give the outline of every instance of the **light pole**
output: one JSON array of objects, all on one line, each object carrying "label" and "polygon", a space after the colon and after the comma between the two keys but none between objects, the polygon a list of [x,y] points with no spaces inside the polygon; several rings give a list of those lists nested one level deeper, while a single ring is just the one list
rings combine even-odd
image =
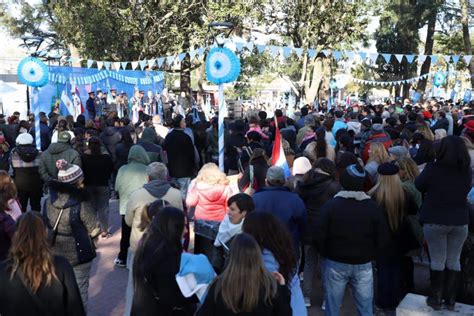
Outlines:
[{"label": "light pole", "polygon": [[[24,46],[28,51],[29,56],[32,57],[38,57],[41,55],[39,51],[39,49],[41,45],[44,40],[42,37],[32,36],[25,36],[20,38],[23,40],[23,44],[20,46]],[[27,85],[26,89],[27,107],[27,112],[29,115],[31,106],[30,103],[30,95],[29,88]]]},{"label": "light pole", "polygon": [[[219,167],[221,171],[224,171],[224,112],[225,108],[224,93],[224,85],[222,82],[218,87],[219,108],[218,113],[218,137],[219,159]],[[232,32],[234,28],[233,24],[229,22],[211,22],[208,27],[209,34],[213,37],[214,42],[220,47],[224,47],[225,40]]]}]

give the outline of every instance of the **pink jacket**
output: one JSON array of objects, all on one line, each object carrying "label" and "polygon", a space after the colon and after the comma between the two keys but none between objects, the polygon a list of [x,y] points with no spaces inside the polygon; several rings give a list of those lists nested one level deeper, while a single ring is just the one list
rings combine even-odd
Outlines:
[{"label": "pink jacket", "polygon": [[250,123],[250,127],[246,134],[246,135],[250,132],[254,131],[259,133],[263,139],[267,140],[269,137],[268,135],[264,133],[259,125],[251,124]]},{"label": "pink jacket", "polygon": [[198,183],[192,181],[188,190],[186,201],[186,205],[189,207],[195,207],[195,219],[215,221],[222,221],[227,213],[227,200],[233,195],[231,187],[228,185],[210,185],[202,182]]}]

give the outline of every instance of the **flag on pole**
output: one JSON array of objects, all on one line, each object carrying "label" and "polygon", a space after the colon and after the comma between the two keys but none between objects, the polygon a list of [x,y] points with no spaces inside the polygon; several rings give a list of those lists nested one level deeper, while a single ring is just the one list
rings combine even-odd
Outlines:
[{"label": "flag on pole", "polygon": [[75,89],[75,93],[78,98],[78,100],[80,104],[80,112],[81,114],[85,112],[85,111],[82,101],[78,87],[76,85]]},{"label": "flag on pole", "polygon": [[61,100],[64,105],[65,106],[67,110],[69,115],[74,115],[74,106],[66,91],[66,89],[64,89],[61,96]]},{"label": "flag on pole", "polygon": [[284,153],[281,136],[279,129],[278,124],[275,116],[275,125],[276,129],[275,134],[275,138],[272,151],[272,166],[277,166],[283,168],[285,174],[285,178],[289,178],[291,176],[291,172]]}]

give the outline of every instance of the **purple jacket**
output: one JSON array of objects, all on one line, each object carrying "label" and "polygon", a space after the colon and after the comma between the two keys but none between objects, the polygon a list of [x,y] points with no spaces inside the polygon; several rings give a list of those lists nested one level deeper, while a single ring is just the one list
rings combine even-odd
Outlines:
[{"label": "purple jacket", "polygon": [[2,261],[6,258],[11,244],[11,240],[15,231],[16,227],[15,221],[8,214],[3,211],[0,211],[0,261]]}]

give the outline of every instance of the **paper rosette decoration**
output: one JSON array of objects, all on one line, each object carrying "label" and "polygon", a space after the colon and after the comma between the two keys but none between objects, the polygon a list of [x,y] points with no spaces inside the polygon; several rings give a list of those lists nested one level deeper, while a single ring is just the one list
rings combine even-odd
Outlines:
[{"label": "paper rosette decoration", "polygon": [[236,80],[240,73],[240,61],[236,54],[227,48],[221,47],[213,47],[209,52],[206,59],[206,73],[208,81],[209,81],[215,84],[219,84],[228,83]]},{"label": "paper rosette decoration", "polygon": [[438,87],[444,84],[446,79],[446,77],[444,73],[439,71],[439,72],[436,73],[434,77],[433,82],[436,87]]},{"label": "paper rosette decoration", "polygon": [[27,57],[22,59],[18,66],[17,73],[19,81],[31,87],[40,87],[44,86],[48,83],[49,77],[49,70],[46,64],[40,60],[36,58],[31,57]]}]

